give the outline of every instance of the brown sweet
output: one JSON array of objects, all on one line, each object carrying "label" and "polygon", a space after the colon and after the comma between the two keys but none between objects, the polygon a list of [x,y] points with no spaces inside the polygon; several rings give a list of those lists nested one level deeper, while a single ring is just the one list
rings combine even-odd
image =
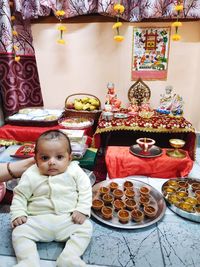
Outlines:
[{"label": "brown sweet", "polygon": [[92,202],[92,208],[95,210],[102,210],[100,209],[104,206],[104,202],[102,200],[98,199],[94,199]]},{"label": "brown sweet", "polygon": [[115,189],[113,192],[114,198],[117,199],[121,199],[123,195],[123,191],[120,189]]},{"label": "brown sweet", "polygon": [[132,210],[137,207],[137,204],[135,200],[131,199],[126,199],[125,201],[125,205],[128,210]]},{"label": "brown sweet", "polygon": [[110,194],[104,194],[102,198],[103,202],[108,205],[112,203],[113,199],[113,196]]},{"label": "brown sweet", "polygon": [[112,208],[111,207],[103,206],[101,210],[101,211],[103,218],[107,220],[112,219],[113,213]]},{"label": "brown sweet", "polygon": [[128,223],[130,216],[129,212],[126,210],[119,210],[118,213],[118,217],[120,222],[123,223]]},{"label": "brown sweet", "polygon": [[148,187],[144,186],[139,189],[140,193],[140,194],[145,195],[149,195],[150,191],[150,189]]},{"label": "brown sweet", "polygon": [[125,196],[128,198],[133,198],[135,195],[135,193],[133,189],[126,189],[125,192]]},{"label": "brown sweet", "polygon": [[125,181],[123,185],[124,186],[124,190],[129,189],[133,189],[133,183],[130,181]]},{"label": "brown sweet", "polygon": [[152,206],[145,206],[144,209],[144,213],[147,217],[151,217],[150,218],[155,216],[157,212],[157,210]]},{"label": "brown sweet", "polygon": [[103,194],[108,194],[110,191],[111,190],[107,187],[100,187],[99,190],[101,196],[105,195]]},{"label": "brown sweet", "polygon": [[138,209],[134,209],[131,213],[131,217],[134,221],[139,222],[143,220],[144,218],[144,213]]},{"label": "brown sweet", "polygon": [[116,199],[113,204],[115,209],[115,210],[119,210],[124,208],[125,207],[125,203],[121,200],[120,199]]},{"label": "brown sweet", "polygon": [[118,188],[119,184],[118,186],[118,183],[114,182],[111,182],[109,185],[111,191],[112,191]]}]

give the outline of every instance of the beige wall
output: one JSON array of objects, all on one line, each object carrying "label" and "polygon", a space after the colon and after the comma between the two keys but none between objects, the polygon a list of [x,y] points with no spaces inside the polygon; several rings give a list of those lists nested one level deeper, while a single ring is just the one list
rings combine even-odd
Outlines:
[{"label": "beige wall", "polygon": [[[106,86],[108,82],[114,82],[118,96],[122,101],[123,105],[126,106],[128,102],[127,93],[130,86],[135,82],[131,80],[132,31],[134,26],[169,26],[171,23],[152,23],[147,24],[143,23],[137,24],[124,23],[121,32],[125,37],[125,41],[121,43],[117,43],[113,41],[113,32],[112,27],[113,23],[85,23],[81,24],[67,24],[68,32],[63,36],[67,41],[67,45],[58,45],[56,42],[58,35],[55,24],[33,24],[32,29],[35,49],[45,108],[63,108],[65,99],[70,94],[83,92],[97,95],[104,105],[106,90]],[[186,22],[180,30],[182,36],[182,40],[178,42],[171,41],[170,48],[168,71],[168,77],[166,81],[145,81],[152,91],[151,104],[155,109],[159,103],[160,94],[163,93],[166,85],[172,85],[175,92],[183,96],[185,104],[184,107],[184,115],[188,120],[192,122],[196,130],[200,131],[200,122],[199,118],[200,102],[200,88],[199,84],[200,78],[200,22]]]}]

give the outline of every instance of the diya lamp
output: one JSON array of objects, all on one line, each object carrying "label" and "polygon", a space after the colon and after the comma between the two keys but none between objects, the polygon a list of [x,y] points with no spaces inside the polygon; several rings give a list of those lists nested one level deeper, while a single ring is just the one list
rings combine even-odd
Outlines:
[{"label": "diya lamp", "polygon": [[116,199],[113,204],[116,211],[117,209],[117,211],[124,208],[125,207],[125,203],[121,200],[120,199]]},{"label": "diya lamp", "polygon": [[144,218],[144,214],[141,210],[137,209],[133,209],[131,213],[131,216],[132,220],[136,221],[137,222],[141,222]]},{"label": "diya lamp", "polygon": [[186,155],[185,151],[184,151],[180,149],[185,145],[185,141],[181,139],[170,139],[169,141],[170,145],[175,149],[167,149],[166,154],[171,157],[178,158],[185,158],[186,156]]},{"label": "diya lamp", "polygon": [[136,208],[137,206],[137,204],[135,200],[131,199],[126,199],[125,201],[125,205],[128,210],[132,210]]},{"label": "diya lamp", "polygon": [[113,199],[113,196],[110,194],[104,194],[102,198],[103,202],[108,205],[112,203]]},{"label": "diya lamp", "polygon": [[152,218],[150,217],[155,217],[156,213],[157,213],[157,209],[152,206],[144,206],[144,213],[147,217]]},{"label": "diya lamp", "polygon": [[92,208],[95,210],[102,210],[100,209],[104,206],[104,202],[102,200],[98,199],[94,199],[92,202]]},{"label": "diya lamp", "polygon": [[103,206],[101,210],[101,211],[103,218],[107,220],[112,219],[113,213],[113,212],[112,208],[107,206]]},{"label": "diya lamp", "polygon": [[130,215],[128,211],[126,210],[122,210],[124,209],[120,210],[119,209],[117,216],[118,214],[119,221],[122,223],[128,223],[129,219],[130,219]]}]

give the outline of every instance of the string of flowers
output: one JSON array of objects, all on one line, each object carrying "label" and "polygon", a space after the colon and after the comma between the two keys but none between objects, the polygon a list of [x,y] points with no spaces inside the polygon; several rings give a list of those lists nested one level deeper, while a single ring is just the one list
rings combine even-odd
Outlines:
[{"label": "string of flowers", "polygon": [[175,41],[179,41],[181,38],[181,36],[178,32],[180,26],[181,28],[182,24],[179,20],[180,15],[183,10],[183,5],[182,0],[178,0],[176,5],[175,6],[174,10],[177,12],[176,21],[172,23],[172,27],[175,27],[175,32],[172,36],[172,40]]},{"label": "string of flowers", "polygon": [[117,16],[117,22],[113,24],[115,25],[112,26],[113,29],[116,29],[116,35],[114,36],[114,40],[118,42],[120,42],[124,40],[124,36],[120,35],[120,30],[119,30],[122,25],[122,22],[119,21],[120,17],[120,13],[121,14],[123,13],[125,9],[123,5],[119,3],[114,5],[114,11],[117,12],[116,18]]},{"label": "string of flowers", "polygon": [[[13,51],[14,59],[17,63],[18,62],[20,61],[20,57],[21,56],[17,55],[17,51],[20,49],[16,46],[18,45],[15,45],[15,38],[17,38],[18,34],[18,33],[15,29],[14,23],[15,19],[16,19],[14,15],[12,15],[11,18],[11,22],[12,38],[12,43]],[[10,5],[11,10],[13,6],[13,2],[8,3],[10,4]]]},{"label": "string of flowers", "polygon": [[62,23],[62,19],[64,18],[65,12],[64,10],[57,10],[55,13],[55,14],[59,20],[60,22],[59,26],[57,28],[59,31],[60,35],[59,36],[59,40],[58,38],[57,43],[61,44],[65,44],[65,40],[63,38],[63,33],[66,32],[66,25],[65,27]]}]

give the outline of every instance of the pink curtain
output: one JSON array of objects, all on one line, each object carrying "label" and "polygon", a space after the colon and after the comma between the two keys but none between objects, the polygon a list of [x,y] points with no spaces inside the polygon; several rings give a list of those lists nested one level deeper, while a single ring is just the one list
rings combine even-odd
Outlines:
[{"label": "pink curtain", "polygon": [[[29,20],[23,20],[21,14],[18,12],[11,12],[11,8],[8,0],[1,0],[0,3],[0,86],[3,103],[3,110],[5,117],[13,114],[23,107],[29,107],[42,106],[43,104],[42,96],[37,68],[32,39]],[[13,46],[17,47],[17,55],[21,57],[19,62],[14,61],[14,53]],[[13,36],[12,30],[15,30],[18,34],[17,36]],[[11,22],[11,15],[15,15],[15,20]]]}]

